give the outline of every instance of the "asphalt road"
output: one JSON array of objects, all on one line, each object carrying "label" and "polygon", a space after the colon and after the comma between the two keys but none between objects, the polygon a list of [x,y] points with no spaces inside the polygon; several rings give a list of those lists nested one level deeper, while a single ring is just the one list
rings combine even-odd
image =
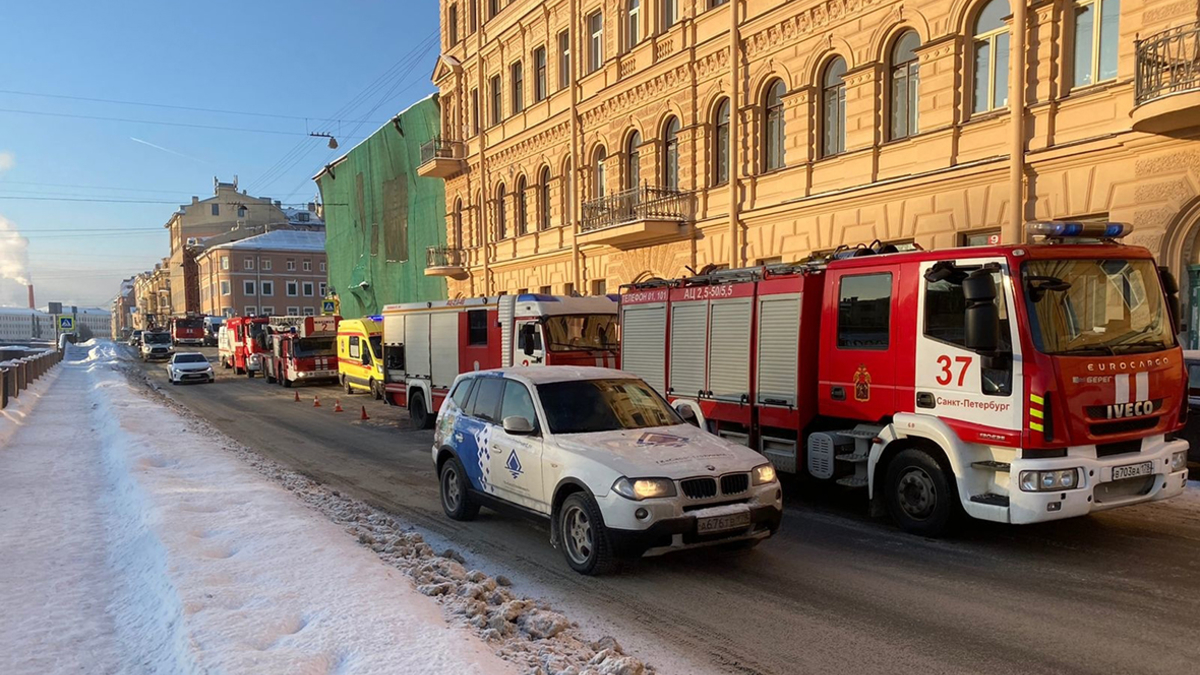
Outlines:
[{"label": "asphalt road", "polygon": [[[740,554],[700,551],[640,561],[617,576],[595,579],[575,575],[548,542],[547,527],[485,511],[475,523],[455,523],[442,515],[429,455],[432,432],[408,430],[405,414],[361,395],[347,397],[334,387],[283,388],[219,371],[217,384],[170,388],[169,393],[235,439],[284,464],[393,513],[465,553],[473,565],[512,576],[520,591],[545,599],[599,634],[609,633],[662,672],[795,673],[1179,673],[1200,671],[1200,486],[1169,502],[1128,508],[1073,520],[1022,528],[975,522],[951,540],[929,540],[902,533],[885,520],[869,518],[861,500],[832,490],[803,495],[800,484],[784,482],[787,504],[782,532],[753,551]],[[366,405],[372,421],[358,422],[359,405]],[[331,412],[337,396],[347,412]],[[312,407],[313,394],[321,395],[322,407]],[[148,368],[165,382],[161,366]]]}]

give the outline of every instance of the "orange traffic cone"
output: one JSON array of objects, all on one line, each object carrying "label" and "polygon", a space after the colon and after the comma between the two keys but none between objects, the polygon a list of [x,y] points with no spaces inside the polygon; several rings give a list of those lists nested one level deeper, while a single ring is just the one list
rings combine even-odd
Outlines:
[{"label": "orange traffic cone", "polygon": [[300,399],[298,392],[295,392],[294,401],[299,403]]},{"label": "orange traffic cone", "polygon": [[321,405],[318,396],[314,396],[314,402],[313,407],[320,407]]},{"label": "orange traffic cone", "polygon": [[338,413],[343,412],[343,409],[340,404],[340,399],[335,399],[335,407],[332,412]]},{"label": "orange traffic cone", "polygon": [[363,421],[369,420],[370,418],[367,413],[365,409],[365,404],[361,409],[361,415],[360,420]]}]

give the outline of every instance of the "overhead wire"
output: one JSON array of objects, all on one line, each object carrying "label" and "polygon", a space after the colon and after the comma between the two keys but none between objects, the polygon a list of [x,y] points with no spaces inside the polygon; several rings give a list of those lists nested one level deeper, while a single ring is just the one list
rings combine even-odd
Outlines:
[{"label": "overhead wire", "polygon": [[308,132],[249,128],[166,121],[79,114],[75,113],[65,113],[7,108],[0,108],[0,113],[20,114],[75,119],[82,119],[156,125],[197,129],[293,136],[308,136]]}]

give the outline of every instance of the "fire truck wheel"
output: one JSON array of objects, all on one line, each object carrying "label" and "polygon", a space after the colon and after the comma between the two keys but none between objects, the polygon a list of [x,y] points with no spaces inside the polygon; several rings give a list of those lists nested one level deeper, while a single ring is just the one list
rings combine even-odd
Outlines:
[{"label": "fire truck wheel", "polygon": [[272,375],[270,373],[264,372],[264,378],[267,383],[271,384],[276,382],[276,378]]},{"label": "fire truck wheel", "polygon": [[472,500],[468,491],[468,486],[465,471],[457,458],[451,456],[442,466],[440,477],[440,487],[441,499],[444,511],[449,518],[458,521],[466,521],[473,520],[478,514],[480,506]]},{"label": "fire truck wheel", "polygon": [[377,381],[372,378],[369,382],[369,390],[374,400],[381,400],[383,397],[383,389]]},{"label": "fire truck wheel", "polygon": [[279,380],[283,387],[290,388],[294,385],[292,381],[285,377],[279,377]]},{"label": "fire truck wheel", "polygon": [[409,406],[409,412],[413,427],[417,429],[427,429],[432,428],[435,420],[428,410],[425,403],[423,393],[416,391],[412,397]]},{"label": "fire truck wheel", "polygon": [[591,496],[581,491],[568,496],[563,502],[557,515],[560,546],[568,565],[578,573],[594,576],[603,575],[616,570],[619,561],[615,558],[606,527],[598,507]]},{"label": "fire truck wheel", "polygon": [[906,531],[925,536],[938,536],[946,533],[954,522],[958,499],[952,478],[930,454],[918,448],[904,449],[892,459],[887,468],[885,498],[888,510],[894,521]]}]

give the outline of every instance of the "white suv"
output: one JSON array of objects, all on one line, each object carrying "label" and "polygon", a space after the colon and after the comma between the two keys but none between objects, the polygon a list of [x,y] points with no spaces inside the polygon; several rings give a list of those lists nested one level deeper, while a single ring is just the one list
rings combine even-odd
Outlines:
[{"label": "white suv", "polygon": [[773,534],[780,526],[783,499],[773,466],[758,453],[689,425],[645,382],[620,370],[559,366],[483,371],[459,375],[439,411],[432,454],[439,475],[443,509],[452,520],[471,520],[482,505],[531,513],[551,519],[551,543],[561,548],[570,567],[583,574],[600,574],[611,570],[621,558],[660,554],[674,550],[716,544],[750,547]]}]

